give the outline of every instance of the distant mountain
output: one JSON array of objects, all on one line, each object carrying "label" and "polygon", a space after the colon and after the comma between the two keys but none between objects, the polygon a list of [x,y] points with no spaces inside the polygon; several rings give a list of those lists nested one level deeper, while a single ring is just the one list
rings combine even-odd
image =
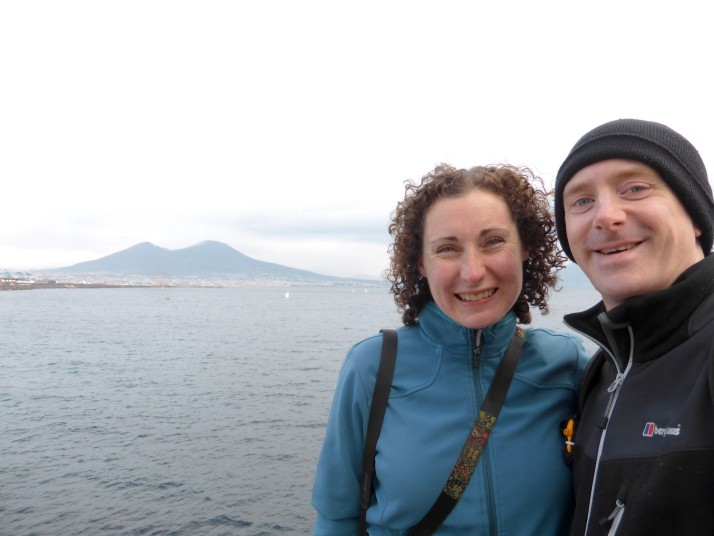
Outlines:
[{"label": "distant mountain", "polygon": [[253,259],[223,243],[215,241],[205,241],[183,249],[171,250],[146,242],[98,259],[79,263],[71,266],[42,271],[49,274],[109,276],[139,276],[159,278],[181,278],[194,277],[210,279],[224,278],[299,281],[346,281],[345,278],[334,277]]}]

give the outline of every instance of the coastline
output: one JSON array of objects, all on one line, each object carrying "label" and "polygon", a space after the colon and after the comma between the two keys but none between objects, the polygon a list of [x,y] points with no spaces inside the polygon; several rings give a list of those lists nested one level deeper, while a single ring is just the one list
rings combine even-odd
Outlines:
[{"label": "coastline", "polygon": [[295,280],[261,279],[220,279],[200,278],[172,279],[168,281],[143,277],[137,277],[122,281],[117,278],[108,278],[104,280],[97,278],[93,281],[76,281],[72,280],[62,281],[51,279],[32,279],[0,278],[0,291],[50,289],[71,289],[88,288],[92,289],[107,288],[227,288],[250,287],[340,287],[363,288],[380,288],[384,286],[384,282],[378,281],[354,280],[348,280],[338,283],[332,281],[308,280],[301,281]]},{"label": "coastline", "polygon": [[75,283],[47,281],[30,282],[26,281],[12,281],[2,280],[0,283],[0,291],[47,289],[63,289],[86,288],[147,288],[162,285],[145,285],[123,284],[99,283]]}]

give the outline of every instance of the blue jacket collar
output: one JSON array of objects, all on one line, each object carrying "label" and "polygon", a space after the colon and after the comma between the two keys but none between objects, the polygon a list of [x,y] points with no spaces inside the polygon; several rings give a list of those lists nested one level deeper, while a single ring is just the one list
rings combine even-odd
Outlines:
[{"label": "blue jacket collar", "polygon": [[[434,301],[429,301],[421,311],[418,318],[418,324],[423,336],[439,345],[447,348],[452,351],[467,351],[472,348],[476,330],[468,328],[454,321],[441,311]],[[492,325],[482,329],[482,337],[481,358],[500,357],[505,350],[515,332],[516,326],[516,314],[510,310],[502,319]]]}]

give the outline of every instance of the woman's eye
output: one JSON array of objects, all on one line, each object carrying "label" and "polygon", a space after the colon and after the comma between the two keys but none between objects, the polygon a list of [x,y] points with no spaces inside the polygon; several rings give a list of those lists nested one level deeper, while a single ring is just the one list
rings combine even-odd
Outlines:
[{"label": "woman's eye", "polygon": [[491,247],[499,245],[503,243],[504,242],[503,238],[499,237],[492,237],[488,239],[485,241],[487,247]]}]

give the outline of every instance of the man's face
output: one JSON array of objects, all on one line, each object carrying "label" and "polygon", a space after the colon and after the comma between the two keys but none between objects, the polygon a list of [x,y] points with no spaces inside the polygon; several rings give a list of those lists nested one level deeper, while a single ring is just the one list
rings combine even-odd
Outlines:
[{"label": "man's face", "polygon": [[701,234],[678,199],[655,170],[639,162],[612,158],[580,169],[565,186],[563,197],[567,238],[574,258],[601,295],[606,308],[611,309],[629,297],[646,294],[669,287],[684,270],[705,257],[697,239]]}]

